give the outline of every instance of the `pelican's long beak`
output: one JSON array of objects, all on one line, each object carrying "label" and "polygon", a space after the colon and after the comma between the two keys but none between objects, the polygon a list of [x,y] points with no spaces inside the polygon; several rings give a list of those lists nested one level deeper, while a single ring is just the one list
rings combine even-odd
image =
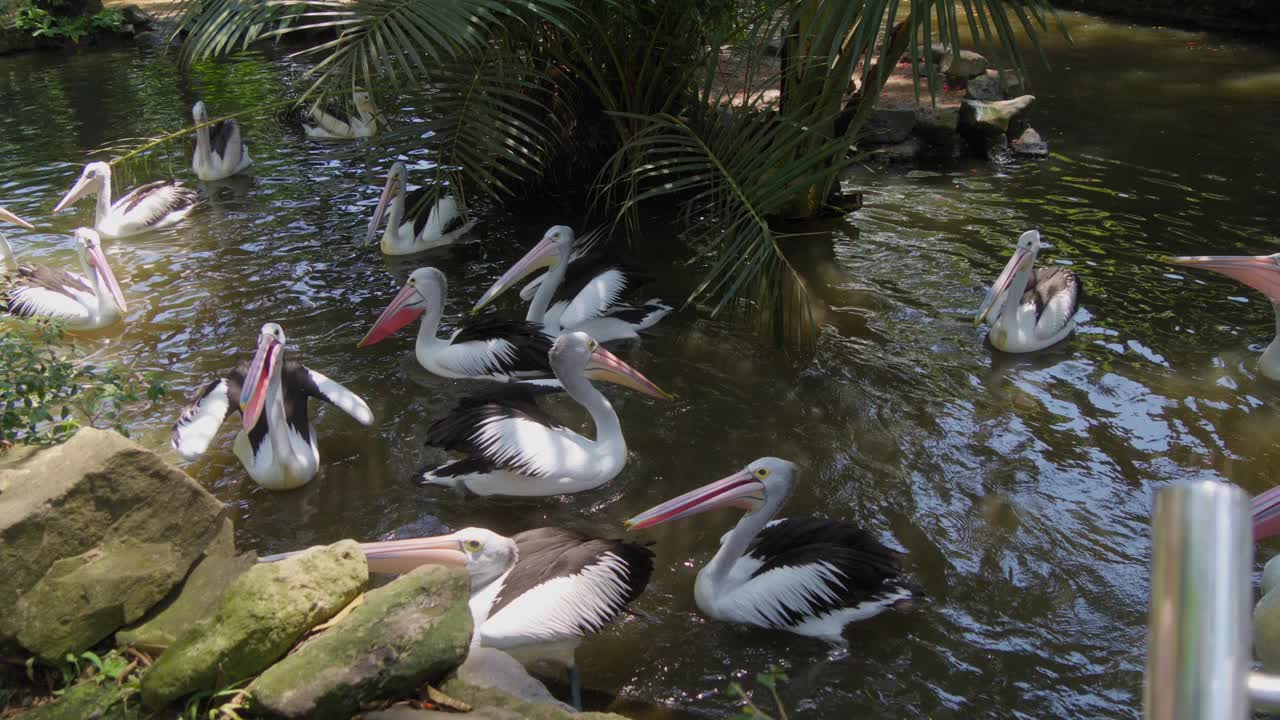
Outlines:
[{"label": "pelican's long beak", "polygon": [[365,240],[366,244],[372,240],[390,204],[403,190],[398,173],[392,172],[388,177],[376,208],[369,224]]},{"label": "pelican's long beak", "polygon": [[1214,271],[1232,278],[1261,292],[1274,302],[1280,303],[1280,267],[1272,256],[1185,256],[1164,258],[1165,262]]},{"label": "pelican's long beak", "polygon": [[1280,535],[1280,487],[1274,487],[1269,490],[1254,496],[1253,501],[1253,541],[1257,542],[1276,535]]},{"label": "pelican's long beak", "polygon": [[[451,535],[437,537],[413,538],[389,541],[361,543],[360,547],[366,558],[370,572],[384,574],[405,574],[423,565],[442,565],[465,566],[467,557],[460,541]],[[296,556],[304,551],[293,551],[259,558],[259,562],[274,562]]]},{"label": "pelican's long beak", "polygon": [[625,386],[647,395],[664,400],[673,400],[674,396],[664,391],[636,370],[601,346],[597,346],[587,363],[585,373],[589,379],[606,381]]},{"label": "pelican's long beak", "polygon": [[731,507],[754,510],[764,501],[764,485],[749,471],[744,469],[736,474],[706,485],[649,509],[625,521],[628,530],[638,530],[720,508]]},{"label": "pelican's long beak", "polygon": [[270,379],[279,366],[282,346],[274,336],[268,333],[261,333],[259,339],[257,351],[246,374],[240,400],[240,404],[243,418],[243,429],[248,432],[256,425],[263,411]]},{"label": "pelican's long beak", "polygon": [[122,314],[127,311],[126,303],[120,286],[107,260],[100,244],[94,244],[89,250],[89,262],[96,271],[101,279],[105,284],[111,296]]},{"label": "pelican's long beak", "polygon": [[92,175],[87,174],[83,174],[73,186],[63,197],[55,207],[53,212],[59,212],[68,206],[74,203],[92,191],[94,182],[96,178]]},{"label": "pelican's long beak", "polygon": [[974,321],[975,326],[981,323],[995,305],[997,300],[1007,291],[1015,275],[1022,267],[1024,263],[1028,264],[1034,262],[1035,256],[1031,251],[1019,246],[1014,253],[984,299],[975,316]]},{"label": "pelican's long beak", "polygon": [[34,229],[34,226],[30,224],[11,212],[3,208],[0,208],[0,220],[29,229]]},{"label": "pelican's long beak", "polygon": [[407,283],[379,316],[370,330],[356,347],[361,348],[377,343],[393,334],[398,330],[419,317],[426,311],[417,288],[413,283]]},{"label": "pelican's long beak", "polygon": [[481,297],[471,310],[474,315],[500,295],[521,280],[539,269],[551,267],[559,260],[559,249],[553,236],[547,235],[543,239],[503,275]]}]

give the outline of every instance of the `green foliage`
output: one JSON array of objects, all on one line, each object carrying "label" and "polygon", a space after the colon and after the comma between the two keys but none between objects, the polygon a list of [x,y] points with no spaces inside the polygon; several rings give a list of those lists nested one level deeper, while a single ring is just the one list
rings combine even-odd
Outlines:
[{"label": "green foliage", "polygon": [[210,720],[243,720],[242,712],[247,708],[250,694],[242,687],[250,681],[248,679],[216,691],[204,691],[195,693],[187,697],[182,715],[183,720],[199,720],[203,718]]},{"label": "green foliage", "polygon": [[112,428],[127,435],[125,411],[135,403],[160,399],[166,391],[164,384],[151,374],[140,374],[115,365],[98,366],[84,361],[80,350],[73,345],[68,352],[61,347],[65,332],[56,323],[13,320],[25,333],[8,328],[0,340],[0,447],[17,442],[35,445],[57,444],[66,440],[83,424],[101,428]]},{"label": "green foliage", "polygon": [[[749,693],[744,690],[741,685],[735,682],[730,685],[726,692],[728,697],[741,701],[742,705],[736,714],[732,716],[730,720],[774,720],[774,718],[753,702]],[[756,683],[769,691],[778,713],[778,720],[788,720],[788,715],[777,691],[777,683],[787,681],[788,677],[781,669],[774,667],[767,671],[756,675]]]},{"label": "green foliage", "polygon": [[38,0],[19,6],[14,19],[14,25],[17,29],[29,32],[33,37],[62,38],[78,43],[82,38],[101,31],[119,31],[125,23],[124,14],[117,8],[105,8],[91,16],[62,14],[58,11],[66,8],[66,0]]}]

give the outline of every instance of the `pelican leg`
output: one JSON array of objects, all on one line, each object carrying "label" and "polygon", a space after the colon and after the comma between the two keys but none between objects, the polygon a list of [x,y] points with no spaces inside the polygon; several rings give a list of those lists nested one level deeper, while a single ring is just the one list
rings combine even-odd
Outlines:
[{"label": "pelican leg", "polygon": [[568,675],[571,688],[571,703],[575,709],[580,712],[582,711],[582,700],[581,679],[579,671],[575,664],[568,667]]}]

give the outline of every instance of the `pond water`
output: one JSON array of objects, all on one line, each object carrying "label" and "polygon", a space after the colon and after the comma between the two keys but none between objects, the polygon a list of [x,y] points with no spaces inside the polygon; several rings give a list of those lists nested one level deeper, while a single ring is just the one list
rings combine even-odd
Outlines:
[{"label": "pond water", "polygon": [[[324,147],[268,121],[246,123],[257,179],[221,192],[210,211],[177,228],[107,244],[130,305],[127,325],[84,340],[91,350],[169,377],[173,398],[146,411],[132,425],[139,440],[162,450],[185,393],[249,353],[263,321],[282,322],[294,356],[368,398],[378,420],[370,431],[329,407],[316,412],[324,469],[304,490],[272,495],[250,482],[230,451],[232,424],[190,473],[232,507],[240,546],[266,553],[349,537],[372,540],[405,525],[485,526],[504,533],[552,523],[610,535],[639,510],[769,453],[794,460],[806,470],[788,513],[818,513],[860,522],[908,553],[909,572],[931,597],[921,608],[855,625],[848,659],[829,660],[821,642],[708,621],[692,605],[693,578],[737,515],[708,515],[652,530],[660,569],[638,607],[651,617],[621,621],[579,650],[590,706],[611,696],[662,703],[680,715],[723,716],[733,709],[723,690],[776,663],[792,676],[780,692],[793,717],[1138,717],[1145,631],[1149,507],[1154,490],[1173,480],[1215,478],[1265,490],[1280,459],[1280,387],[1256,374],[1256,357],[1274,333],[1272,308],[1260,295],[1219,277],[1184,273],[1156,261],[1161,254],[1275,252],[1278,193],[1270,178],[1280,157],[1280,54],[1201,35],[1131,27],[1068,14],[1075,47],[1054,36],[1045,42],[1052,69],[1035,70],[1032,121],[1055,150],[1049,160],[1006,166],[971,163],[930,171],[858,171],[848,181],[866,192],[866,208],[796,252],[810,277],[821,279],[823,330],[813,357],[791,358],[742,328],[692,309],[670,318],[623,357],[681,399],[670,404],[611,390],[630,444],[630,464],[614,483],[576,496],[528,501],[469,499],[411,484],[412,471],[441,455],[423,445],[426,426],[472,386],[429,376],[411,359],[412,332],[359,352],[355,345],[413,267],[434,263],[452,280],[447,320],[456,317],[550,225],[580,217],[570,198],[511,208],[481,207],[473,242],[423,258],[388,260],[360,242],[393,149]],[[282,97],[299,69],[252,55],[183,72],[171,58],[144,49],[0,58],[0,203],[41,226],[39,232],[5,231],[26,259],[71,262],[65,232],[92,219],[89,204],[54,217],[48,213],[95,148],[184,126],[198,97],[216,114]],[[970,317],[1021,231],[1033,226],[1054,245],[1041,259],[1073,266],[1086,288],[1078,332],[1058,348],[1031,356],[1002,356],[985,346]],[[674,293],[688,286],[687,270],[665,267],[657,252],[658,289]],[[186,154],[126,179],[191,175]],[[552,412],[585,424],[584,414],[562,402]],[[662,246],[670,230],[654,224],[651,242]]]}]

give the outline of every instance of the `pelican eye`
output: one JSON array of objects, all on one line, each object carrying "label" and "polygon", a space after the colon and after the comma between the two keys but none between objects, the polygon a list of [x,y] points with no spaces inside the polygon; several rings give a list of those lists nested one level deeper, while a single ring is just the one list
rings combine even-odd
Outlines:
[{"label": "pelican eye", "polygon": [[768,477],[770,473],[768,469],[763,467],[757,469],[754,474],[760,479],[764,479]]},{"label": "pelican eye", "polygon": [[478,552],[481,548],[481,542],[477,540],[465,540],[463,544],[464,549],[469,552]]}]

